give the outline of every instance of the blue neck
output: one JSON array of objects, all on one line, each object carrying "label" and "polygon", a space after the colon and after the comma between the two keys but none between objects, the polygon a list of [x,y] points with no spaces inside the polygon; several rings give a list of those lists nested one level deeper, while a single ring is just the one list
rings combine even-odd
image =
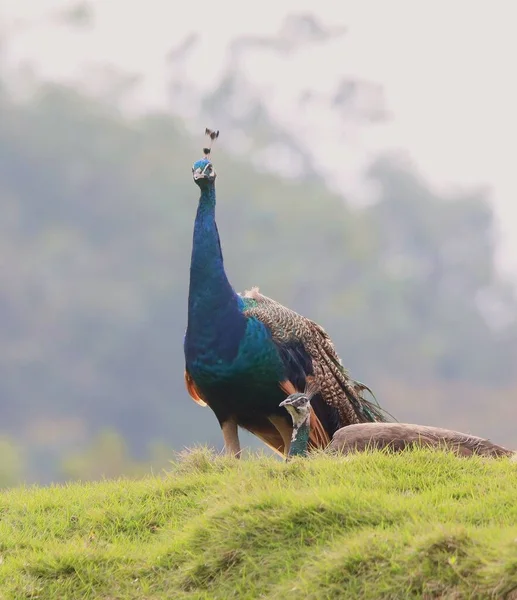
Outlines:
[{"label": "blue neck", "polygon": [[230,359],[236,352],[235,336],[245,324],[245,319],[239,309],[241,301],[229,282],[225,272],[219,236],[215,219],[216,193],[214,183],[205,183],[202,189],[195,221],[190,271],[190,282],[188,304],[188,320],[187,335],[189,357],[193,359],[201,352],[212,351],[213,357]]},{"label": "blue neck", "polygon": [[310,430],[309,419],[306,419],[303,423],[293,430],[292,440],[289,451],[289,457],[294,456],[306,456],[308,453],[308,446],[310,434]]},{"label": "blue neck", "polygon": [[[195,221],[194,229],[190,271],[189,308],[189,314],[194,309],[199,295],[205,296],[207,291],[216,292],[218,297],[222,295],[229,297],[234,297],[235,293],[229,282],[225,273],[219,235],[215,219],[216,194],[214,184],[206,184],[202,190]],[[214,294],[207,295],[213,299]]]}]

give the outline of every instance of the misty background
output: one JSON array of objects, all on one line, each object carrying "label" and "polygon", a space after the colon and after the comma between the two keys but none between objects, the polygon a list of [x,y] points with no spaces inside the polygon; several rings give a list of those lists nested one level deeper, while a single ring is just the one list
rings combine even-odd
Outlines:
[{"label": "misty background", "polygon": [[[206,443],[221,449],[222,439],[214,414],[191,401],[183,384],[183,337],[186,325],[189,262],[198,191],[191,178],[191,164],[200,157],[205,126],[221,129],[213,157],[218,176],[218,222],[229,279],[239,292],[258,284],[262,292],[325,326],[352,375],[372,387],[381,404],[400,421],[437,425],[473,433],[517,449],[517,263],[514,165],[517,93],[512,58],[517,50],[505,5],[476,7],[462,3],[415,7],[411,2],[375,3],[296,2],[285,0],[269,6],[248,6],[229,0],[197,10],[163,0],[125,2],[111,1],[8,0],[0,9],[0,486],[140,474],[165,467],[176,449]],[[251,449],[262,447],[249,435],[243,438]]]}]

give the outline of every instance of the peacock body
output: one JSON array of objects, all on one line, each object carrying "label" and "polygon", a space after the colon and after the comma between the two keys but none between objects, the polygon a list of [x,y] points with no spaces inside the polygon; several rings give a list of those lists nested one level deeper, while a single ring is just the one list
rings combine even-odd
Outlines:
[{"label": "peacock body", "polygon": [[248,429],[281,455],[287,453],[292,433],[292,422],[287,410],[279,405],[288,395],[303,389],[313,380],[319,385],[319,392],[313,397],[310,447],[325,447],[336,430],[346,424],[370,421],[384,421],[383,412],[379,407],[363,398],[362,393],[365,387],[350,378],[340,362],[330,338],[320,326],[263,295],[255,288],[241,295],[235,292],[226,275],[220,241],[215,218],[216,199],[215,174],[211,161],[206,157],[193,165],[193,177],[201,191],[194,227],[188,303],[188,324],[184,342],[186,383],[188,391],[195,401],[212,409],[222,428],[226,451],[237,455],[240,451],[237,426]]}]

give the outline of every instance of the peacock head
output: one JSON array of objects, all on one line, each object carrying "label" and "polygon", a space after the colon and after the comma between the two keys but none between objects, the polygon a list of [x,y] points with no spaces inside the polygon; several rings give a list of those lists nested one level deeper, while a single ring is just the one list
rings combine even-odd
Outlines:
[{"label": "peacock head", "polygon": [[194,163],[192,167],[192,171],[194,182],[201,188],[214,183],[216,178],[216,173],[211,162],[208,158],[204,158]]},{"label": "peacock head", "polygon": [[310,416],[310,395],[304,391],[304,393],[296,392],[287,397],[284,401],[281,402],[279,406],[285,408],[291,416],[293,422],[293,426],[297,428],[307,420]]}]

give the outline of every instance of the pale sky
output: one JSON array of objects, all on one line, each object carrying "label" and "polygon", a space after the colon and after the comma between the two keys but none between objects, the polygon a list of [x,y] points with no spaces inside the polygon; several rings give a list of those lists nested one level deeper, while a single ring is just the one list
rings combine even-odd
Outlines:
[{"label": "pale sky", "polygon": [[[311,46],[285,57],[271,53],[250,55],[245,64],[247,78],[261,91],[270,110],[282,123],[299,131],[300,141],[309,146],[317,163],[324,166],[331,180],[343,190],[360,192],[353,179],[371,153],[380,148],[406,149],[424,174],[437,185],[487,184],[491,189],[501,235],[501,265],[517,281],[517,186],[514,163],[517,152],[517,43],[514,0],[476,1],[354,0],[276,0],[270,3],[229,0],[195,4],[170,0],[95,0],[95,28],[82,32],[61,27],[44,18],[52,8],[74,4],[61,0],[3,0],[0,11],[2,29],[17,27],[6,45],[11,66],[29,59],[43,76],[57,79],[84,78],[92,66],[106,64],[145,75],[140,102],[147,107],[161,106],[165,99],[166,53],[190,32],[199,32],[202,40],[183,76],[201,89],[214,85],[225,59],[225,49],[233,37],[246,33],[276,33],[286,13],[311,12],[326,25],[347,26],[348,34],[323,46]],[[355,132],[354,141],[344,143],[340,124],[327,110],[324,100],[342,76],[355,74],[383,85],[387,104],[393,118],[387,126]],[[296,103],[299,93],[307,88],[322,96],[321,105],[317,101],[305,112]]]}]

